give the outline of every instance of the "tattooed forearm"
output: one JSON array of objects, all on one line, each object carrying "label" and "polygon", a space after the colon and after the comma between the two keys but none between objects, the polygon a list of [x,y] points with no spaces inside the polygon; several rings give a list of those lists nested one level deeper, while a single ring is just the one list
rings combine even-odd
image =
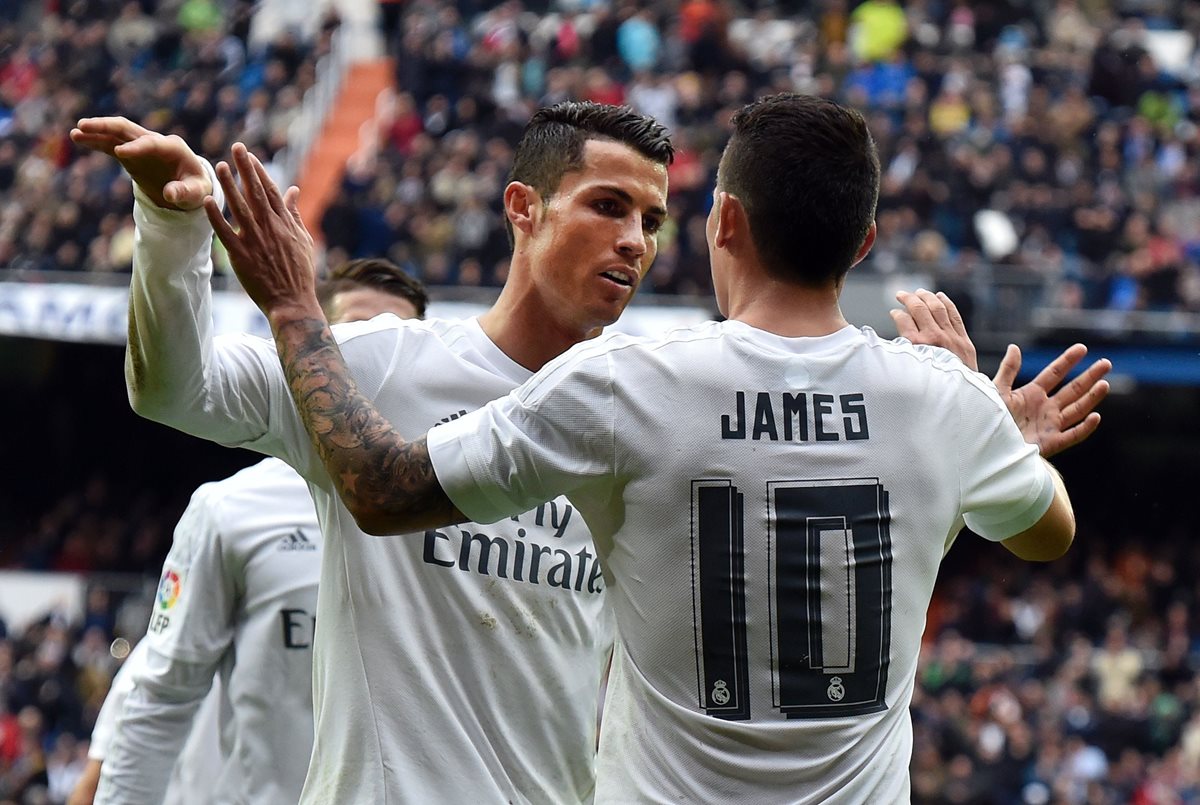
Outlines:
[{"label": "tattooed forearm", "polygon": [[466,520],[443,491],[435,476],[424,437],[407,443],[358,390],[350,376],[346,364],[326,322],[316,317],[290,321],[277,328],[276,341],[288,384],[300,416],[321,459],[342,500],[358,522],[368,533],[402,533]]}]

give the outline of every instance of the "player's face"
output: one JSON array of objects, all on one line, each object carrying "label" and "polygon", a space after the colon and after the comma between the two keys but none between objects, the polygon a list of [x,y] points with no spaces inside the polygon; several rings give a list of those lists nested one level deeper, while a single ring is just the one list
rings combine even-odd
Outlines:
[{"label": "player's face", "polygon": [[368,320],[388,311],[404,319],[417,317],[416,307],[408,300],[386,292],[366,287],[361,287],[336,294],[332,299],[330,321],[334,323]]},{"label": "player's face", "polygon": [[657,254],[657,234],[666,218],[667,180],[666,168],[620,142],[590,140],[585,145],[582,169],[565,174],[531,235],[533,283],[549,315],[561,326],[585,336],[615,321],[627,305]]}]

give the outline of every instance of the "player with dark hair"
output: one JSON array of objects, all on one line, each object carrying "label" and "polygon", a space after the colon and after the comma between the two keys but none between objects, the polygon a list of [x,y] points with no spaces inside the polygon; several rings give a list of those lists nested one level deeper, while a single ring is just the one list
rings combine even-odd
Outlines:
[{"label": "player with dark hair", "polygon": [[[345,509],[298,419],[271,341],[243,336],[213,338],[209,319],[212,227],[198,208],[214,186],[210,168],[178,138],[158,135],[119,117],[81,120],[74,141],[116,156],[135,179],[138,238],[131,287],[127,385],[138,413],[220,443],[244,446],[282,458],[310,482],[325,539],[314,651],[315,742],[302,802],[586,802],[593,797],[597,698],[612,639],[611,615],[604,603],[604,578],[583,519],[564,498],[546,499],[500,523],[419,532],[405,539],[377,539],[362,532]],[[663,128],[625,108],[565,102],[534,115],[516,157],[521,166],[504,190],[504,213],[514,233],[514,248],[508,280],[493,308],[468,321],[403,322],[386,317],[337,329],[357,382],[406,435],[416,437],[440,422],[450,422],[516,387],[549,360],[618,319],[658,251],[655,237],[665,218],[671,146]],[[296,215],[294,189],[278,200],[280,213]],[[311,238],[300,241],[312,268]],[[249,155],[238,145],[234,157],[245,165]],[[337,482],[355,483],[352,470]]]},{"label": "player with dark hair", "polygon": [[[502,520],[549,496],[566,493],[587,521],[606,570],[618,633],[599,751],[596,802],[906,802],[912,731],[908,713],[926,612],[945,545],[964,525],[1027,560],[1052,560],[1067,550],[1074,536],[1074,515],[1061,478],[1014,422],[994,385],[943,350],[888,340],[846,323],[837,304],[845,275],[873,246],[879,167],[874,144],[860,114],[823,99],[787,94],[759,100],[735,115],[706,229],[718,306],[729,320],[678,330],[659,340],[607,335],[569,351],[509,395],[412,441],[392,428],[353,383],[307,286],[301,227],[257,161],[235,151],[244,195],[223,163],[217,173],[241,230],[235,233],[209,201],[208,213],[247,291],[268,316],[300,415],[350,511],[375,534],[434,529],[472,517],[479,523]],[[1073,436],[1094,429],[1107,384],[1098,378],[1033,401],[1024,424]]]},{"label": "player with dark hair", "polygon": [[354,321],[367,320],[381,313],[391,312],[403,319],[424,319],[428,303],[428,295],[423,285],[389,260],[381,258],[360,258],[347,261],[333,269],[317,287],[317,299],[330,321]]},{"label": "player with dark hair", "polygon": [[[282,461],[271,457],[222,481],[204,484],[194,494],[178,525],[163,569],[146,634],[122,668],[94,732],[93,763],[75,801],[90,802],[85,791],[92,785],[96,803],[129,804],[175,802],[201,793],[182,789],[188,781],[203,784],[203,800],[290,804],[300,797],[313,744],[312,689],[312,644],[322,541],[313,504],[304,480]],[[316,288],[323,312],[333,322],[360,321],[386,312],[402,318],[422,318],[428,300],[424,287],[387,259],[355,260],[336,267]],[[218,732],[221,749],[214,758],[207,750]],[[201,707],[207,695],[218,699]]]}]

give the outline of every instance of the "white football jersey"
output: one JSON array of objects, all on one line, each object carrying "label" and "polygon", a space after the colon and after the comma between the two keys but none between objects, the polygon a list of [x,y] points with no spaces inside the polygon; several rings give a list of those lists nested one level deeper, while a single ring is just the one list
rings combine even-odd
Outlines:
[{"label": "white football jersey", "polygon": [[[127,382],[149,416],[195,435],[281,457],[309,480],[325,538],[313,670],[316,735],[303,803],[580,803],[593,799],[597,693],[613,635],[601,569],[582,517],[564,498],[537,501],[500,523],[484,526],[469,523],[425,533],[382,538],[363,534],[335,493],[293,406],[272,341],[249,336],[211,337],[209,227],[203,214],[162,211],[140,198],[135,210],[138,234],[132,282]],[[333,328],[359,388],[404,437],[415,437],[510,391],[531,375],[488,340],[477,321],[404,321],[388,315]]]},{"label": "white football jersey", "polygon": [[574,348],[506,398],[429,434],[429,447],[439,480],[461,512],[486,523],[553,494],[566,493],[589,524],[608,577],[619,637],[602,723],[596,802],[894,803],[908,800],[912,729],[908,713],[926,612],[946,541],[964,516],[969,527],[996,541],[1031,527],[1050,506],[1054,485],[1036,447],[1025,443],[991,383],[942,350],[880,339],[872,330],[848,327],[821,338],[785,338],[733,321],[680,330],[659,341],[610,335]]},{"label": "white football jersey", "polygon": [[146,636],[140,641],[146,655],[132,673],[132,683],[110,740],[96,801],[103,804],[161,802],[170,772],[215,675],[220,674],[222,690],[218,716],[223,763],[218,775],[203,782],[209,803],[294,803],[300,795],[312,747],[312,645],[322,542],[315,511],[305,482],[283,462],[269,458],[222,481],[200,485],[180,520],[159,583]]},{"label": "white football jersey", "polygon": [[[222,686],[218,675],[193,718],[185,743],[173,765],[162,805],[206,805],[210,800],[212,782],[219,777],[223,764],[219,741],[218,712]],[[148,651],[148,643],[140,640],[124,661],[114,677],[94,725],[89,746],[88,757],[101,762],[105,760],[118,717],[123,710],[125,699],[134,686],[134,673],[140,673],[145,664]]]}]

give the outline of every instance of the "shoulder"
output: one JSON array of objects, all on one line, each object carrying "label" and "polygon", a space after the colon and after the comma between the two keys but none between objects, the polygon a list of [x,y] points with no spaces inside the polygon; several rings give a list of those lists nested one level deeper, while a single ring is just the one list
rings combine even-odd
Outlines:
[{"label": "shoulder", "polygon": [[647,366],[658,366],[670,358],[663,356],[672,346],[717,337],[716,322],[680,328],[660,336],[636,336],[618,332],[609,332],[575,346],[549,362],[517,392],[528,402],[538,398],[550,388],[574,385],[597,393],[612,386],[615,375],[627,376],[645,370]]},{"label": "shoulder", "polygon": [[368,320],[336,323],[331,325],[331,330],[339,344],[344,344],[358,339],[424,337],[432,333],[436,322],[432,320],[403,319],[392,313],[382,313]]},{"label": "shoulder", "polygon": [[234,528],[247,512],[277,511],[282,512],[299,505],[308,509],[312,508],[307,484],[293,468],[277,458],[267,458],[224,479],[203,484],[194,493],[189,508],[205,515],[215,529]]},{"label": "shoulder", "polygon": [[676,328],[660,335],[648,336],[637,336],[619,332],[607,332],[594,339],[578,344],[553,361],[548,366],[560,363],[580,363],[608,357],[620,352],[622,361],[639,354],[646,355],[680,346],[720,338],[725,334],[720,323],[716,321]]},{"label": "shoulder", "polygon": [[992,381],[984,375],[967,367],[958,356],[944,348],[928,345],[917,345],[902,337],[891,339],[881,338],[871,327],[862,327],[864,349],[877,351],[888,356],[890,362],[902,370],[907,367],[915,371],[927,373],[955,386],[960,386],[1000,402]]}]

